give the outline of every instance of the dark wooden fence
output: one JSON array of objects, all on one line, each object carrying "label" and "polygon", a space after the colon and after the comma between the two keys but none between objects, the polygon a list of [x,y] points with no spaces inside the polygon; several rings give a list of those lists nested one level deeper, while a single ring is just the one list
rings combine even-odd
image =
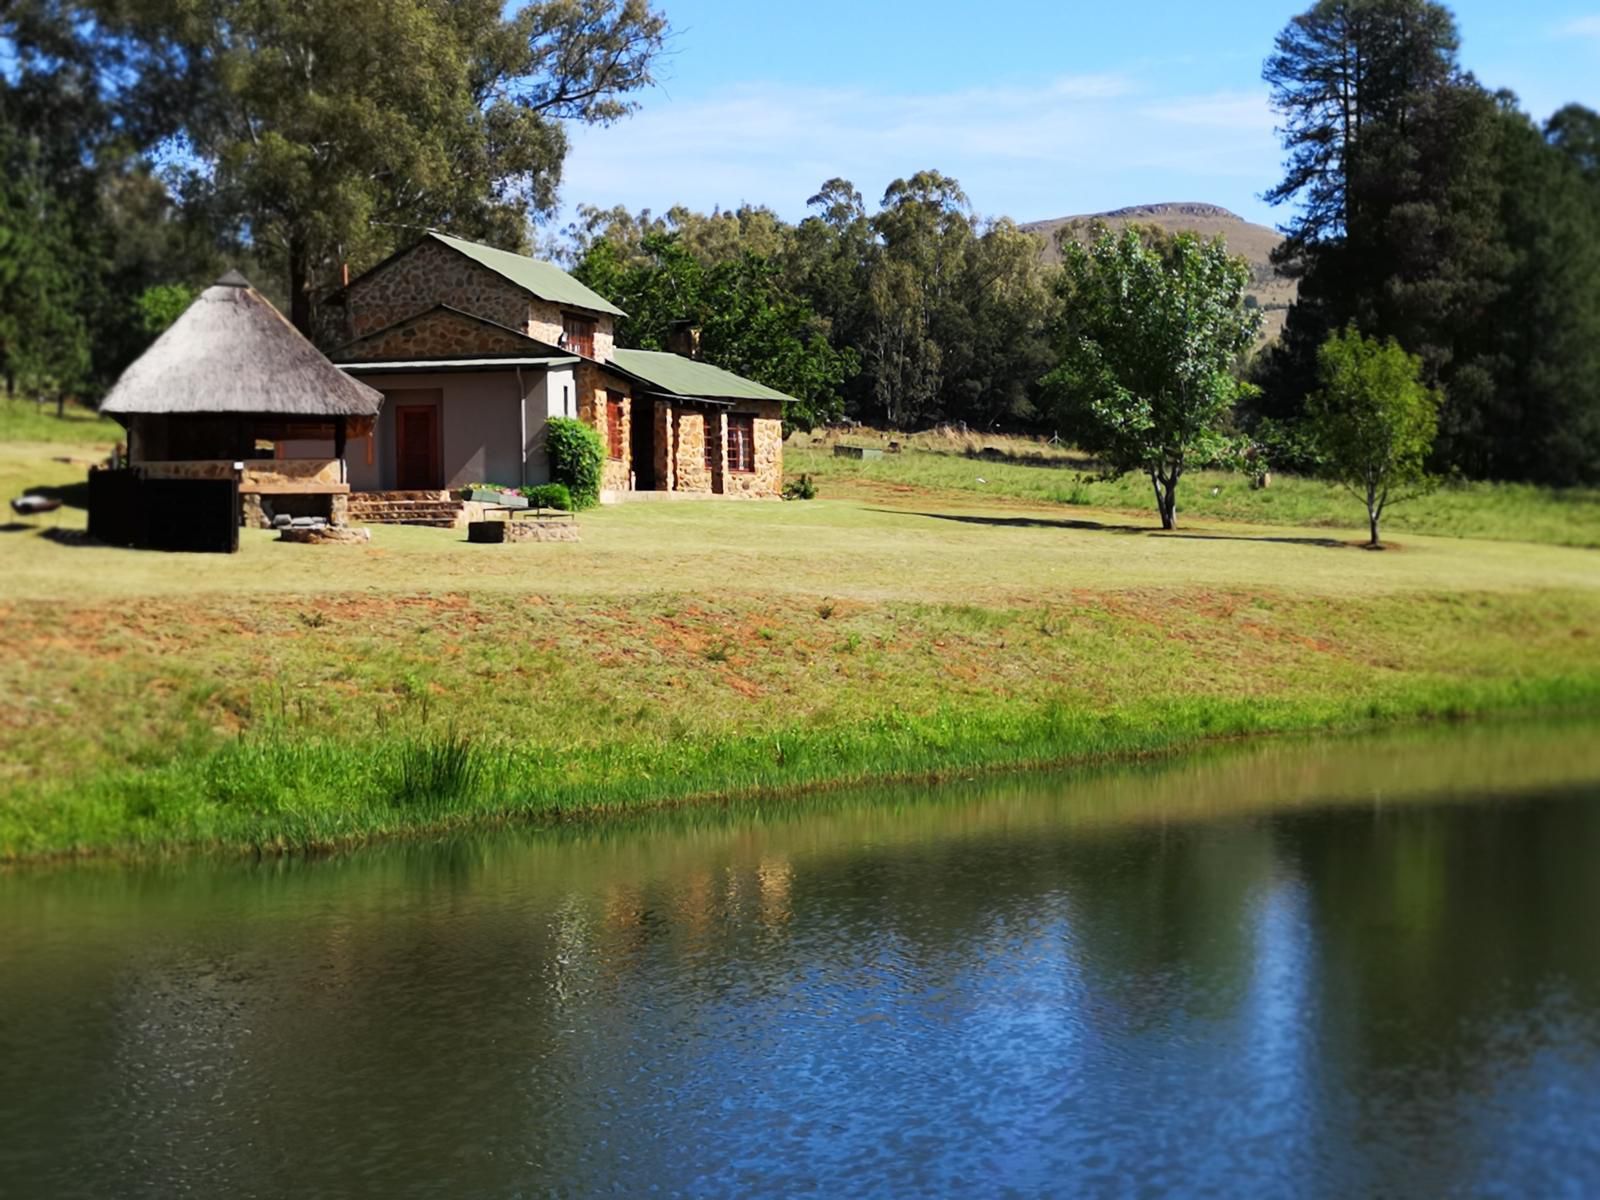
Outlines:
[{"label": "dark wooden fence", "polygon": [[138,468],[90,471],[89,480],[89,536],[110,545],[170,551],[232,553],[239,549],[240,503],[238,480],[145,479]]}]

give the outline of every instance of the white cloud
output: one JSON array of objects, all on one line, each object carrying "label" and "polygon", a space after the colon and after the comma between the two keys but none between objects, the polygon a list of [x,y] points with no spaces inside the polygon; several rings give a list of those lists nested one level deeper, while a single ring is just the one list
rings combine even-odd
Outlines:
[{"label": "white cloud", "polygon": [[930,167],[959,178],[979,211],[1027,220],[1162,200],[1211,200],[1262,216],[1254,196],[1275,182],[1279,155],[1265,92],[1225,92],[1188,96],[1154,94],[1128,75],[1107,74],[1058,78],[1035,86],[966,87],[912,95],[881,93],[866,89],[750,84],[683,101],[659,92],[647,97],[641,113],[606,129],[575,129],[563,193],[566,201],[662,210],[677,202],[703,209],[749,203],[769,205],[791,220],[803,214],[805,199],[834,175],[851,179],[872,204],[891,180]]},{"label": "white cloud", "polygon": [[1577,18],[1560,27],[1557,31],[1558,36],[1567,37],[1600,39],[1600,14]]}]

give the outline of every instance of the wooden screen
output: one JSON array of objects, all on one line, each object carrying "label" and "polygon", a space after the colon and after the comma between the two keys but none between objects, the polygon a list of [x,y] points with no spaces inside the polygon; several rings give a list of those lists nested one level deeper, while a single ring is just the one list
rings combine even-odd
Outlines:
[{"label": "wooden screen", "polygon": [[728,470],[736,472],[749,473],[755,470],[754,451],[754,416],[746,414],[733,414],[728,417]]},{"label": "wooden screen", "polygon": [[624,456],[623,426],[624,398],[620,393],[608,391],[606,397],[607,440],[609,457],[615,460],[622,460]]},{"label": "wooden screen", "polygon": [[563,325],[566,342],[566,347],[569,351],[591,359],[595,358],[595,342],[596,324],[595,320],[571,314],[563,314]]}]

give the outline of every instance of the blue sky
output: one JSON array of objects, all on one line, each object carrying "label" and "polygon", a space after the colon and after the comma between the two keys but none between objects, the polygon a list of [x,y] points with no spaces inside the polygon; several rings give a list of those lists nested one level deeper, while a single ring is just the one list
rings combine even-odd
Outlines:
[{"label": "blue sky", "polygon": [[[1160,201],[1206,201],[1270,224],[1282,219],[1258,199],[1276,180],[1281,155],[1259,70],[1277,31],[1308,3],[1152,1],[1136,6],[1021,0],[985,5],[942,0],[811,0],[790,4],[702,0],[659,0],[675,31],[660,88],[644,95],[640,113],[607,129],[574,129],[563,200],[663,211],[677,202],[704,209],[749,201],[797,219],[817,185],[836,174],[851,179],[872,203],[892,179],[929,166],[958,177],[979,213],[1030,220]],[[1600,0],[1569,3],[1464,0],[1454,6],[1462,32],[1462,62],[1490,86],[1511,88],[1540,119],[1571,99],[1600,107]]]}]

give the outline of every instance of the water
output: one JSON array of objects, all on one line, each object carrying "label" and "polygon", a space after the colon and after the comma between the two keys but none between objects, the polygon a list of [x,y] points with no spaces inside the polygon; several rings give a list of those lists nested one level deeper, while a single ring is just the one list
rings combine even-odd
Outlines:
[{"label": "water", "polygon": [[772,810],[686,813],[620,828],[510,834],[312,862],[49,869],[0,874],[0,1192],[7,1196],[1002,1195],[1575,1196],[1600,1194],[1600,732],[1579,726],[1482,730],[1229,752],[1175,765],[824,800]]}]

